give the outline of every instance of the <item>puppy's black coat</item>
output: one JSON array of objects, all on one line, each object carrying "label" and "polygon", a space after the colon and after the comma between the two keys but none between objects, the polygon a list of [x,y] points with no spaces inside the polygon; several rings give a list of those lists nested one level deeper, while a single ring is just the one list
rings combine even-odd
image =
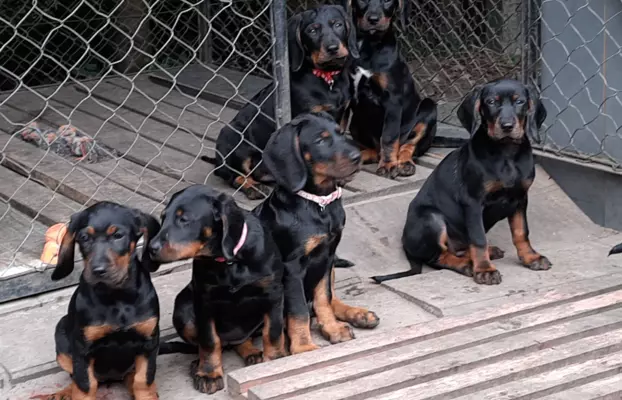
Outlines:
[{"label": "puppy's black coat", "polygon": [[72,376],[72,385],[48,398],[53,399],[74,398],[95,400],[98,382],[125,379],[131,394],[138,400],[154,400],[158,398],[155,384],[156,360],[159,344],[159,306],[157,294],[152,284],[149,273],[157,270],[159,264],[153,261],[145,251],[140,260],[135,250],[138,239],[143,235],[145,247],[158,232],[160,225],[151,215],[113,203],[101,202],[73,215],[61,245],[57,265],[52,275],[53,280],[62,279],[71,273],[74,268],[75,243],[77,242],[84,261],[84,269],[79,284],[70,301],[67,314],[57,324],[55,336],[58,365]]},{"label": "puppy's black coat", "polygon": [[[358,58],[354,29],[342,6],[324,5],[295,15],[289,20],[288,29],[290,64],[290,76],[292,117],[311,111],[326,111],[337,121],[341,121],[351,96],[349,67],[352,60]],[[253,97],[249,103],[243,107],[230,124],[222,129],[217,140],[216,149],[219,154],[215,159],[203,157],[206,161],[222,166],[216,169],[215,173],[236,188],[240,188],[250,199],[263,199],[262,192],[268,193],[270,189],[258,182],[272,182],[269,172],[260,163],[262,155],[260,150],[264,149],[271,135],[276,129],[274,118],[274,98],[275,84],[271,83]]]},{"label": "puppy's black coat", "polygon": [[[326,113],[301,114],[273,135],[266,147],[263,159],[266,167],[275,178],[277,186],[268,198],[253,211],[270,229],[286,265],[284,282],[286,294],[287,333],[291,343],[290,349],[293,354],[316,349],[310,334],[310,316],[307,304],[311,303],[324,336],[332,343],[349,340],[354,337],[351,327],[343,321],[362,328],[374,328],[380,320],[374,313],[365,309],[347,306],[336,298],[334,291],[334,271],[335,251],[339,243],[345,223],[345,212],[340,199],[338,187],[351,179],[360,168],[360,151],[342,135],[339,125]],[[312,201],[313,196],[329,196],[325,204],[317,197]]]},{"label": "puppy's black coat", "polygon": [[[213,393],[224,388],[222,361],[222,348],[228,345],[233,346],[248,365],[284,356],[283,309],[283,264],[278,250],[271,236],[266,231],[257,217],[239,208],[231,196],[219,193],[203,185],[194,185],[174,194],[162,214],[162,229],[149,245],[151,258],[164,262],[193,258],[192,279],[189,285],[178,294],[175,301],[173,324],[180,337],[198,351],[199,359],[191,364],[191,372],[195,388],[203,393]],[[259,332],[263,335],[263,353],[252,345],[252,336]]]},{"label": "puppy's black coat", "polygon": [[379,162],[377,174],[391,178],[414,175],[416,169],[413,158],[423,155],[431,146],[436,133],[437,105],[431,98],[421,99],[415,88],[415,84],[408,67],[399,54],[398,41],[393,24],[399,11],[401,15],[402,25],[406,26],[410,9],[410,0],[346,0],[345,5],[351,13],[356,26],[359,45],[360,58],[354,65],[363,68],[366,72],[354,89],[355,94],[349,111],[353,113],[349,131],[362,148],[363,163]]},{"label": "puppy's black coat", "polygon": [[404,249],[411,264],[411,271],[372,278],[379,282],[420,273],[423,263],[439,268],[447,268],[471,277],[478,283],[497,284],[501,282],[501,275],[490,261],[504,256],[503,250],[487,245],[486,232],[502,219],[508,220],[520,263],[533,270],[548,270],[552,265],[547,258],[535,251],[530,244],[527,217],[528,191],[535,177],[534,159],[528,136],[535,135],[546,117],[546,111],[535,91],[514,80],[501,79],[476,88],[463,102],[457,113],[462,124],[472,135],[467,144],[449,154],[432,173],[410,205],[402,239]]}]

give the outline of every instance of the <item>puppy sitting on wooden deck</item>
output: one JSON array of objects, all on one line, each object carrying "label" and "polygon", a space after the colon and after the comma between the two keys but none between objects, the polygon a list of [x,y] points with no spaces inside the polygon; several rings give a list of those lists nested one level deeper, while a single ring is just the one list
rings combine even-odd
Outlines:
[{"label": "puppy sitting on wooden deck", "polygon": [[347,141],[338,125],[326,112],[302,114],[273,134],[262,157],[266,167],[275,178],[277,185],[271,195],[253,211],[270,229],[286,265],[284,283],[286,294],[287,333],[291,343],[291,353],[298,353],[315,349],[310,332],[310,316],[307,303],[311,303],[324,337],[332,343],[344,342],[355,337],[349,324],[361,328],[375,328],[380,321],[374,312],[344,304],[335,295],[334,271],[335,251],[340,241],[345,223],[346,214],[341,201],[341,186],[353,178],[360,168],[361,155],[359,150]]},{"label": "puppy sitting on wooden deck", "polygon": [[138,239],[143,235],[145,248],[151,238],[157,234],[160,225],[151,215],[113,203],[101,202],[73,215],[61,245],[57,265],[52,275],[53,280],[63,279],[73,271],[75,246],[77,242],[84,261],[84,269],[79,284],[70,301],[67,314],[57,324],[55,336],[58,365],[71,375],[73,382],[69,387],[55,394],[34,397],[49,400],[61,400],[72,399],[95,400],[99,382],[125,380],[134,400],[158,400],[155,382],[156,362],[159,346],[159,301],[149,274],[160,266],[144,251],[140,260],[135,250]]},{"label": "puppy sitting on wooden deck", "polygon": [[378,283],[420,273],[424,263],[436,268],[449,269],[473,278],[477,283],[491,285],[501,283],[501,275],[491,261],[504,256],[504,252],[487,244],[486,233],[499,221],[507,218],[520,263],[532,270],[548,270],[552,264],[547,258],[534,250],[529,240],[529,230],[527,220],[528,191],[535,177],[535,165],[529,135],[535,135],[546,118],[546,111],[536,92],[516,80],[500,79],[475,88],[465,99],[458,110],[458,116],[463,126],[472,133],[470,140],[460,148],[452,152],[438,165],[410,204],[402,239],[403,246],[411,265],[410,271],[371,278]]},{"label": "puppy sitting on wooden deck", "polygon": [[[193,258],[192,281],[176,297],[173,318],[173,323],[179,336],[198,351],[199,358],[190,365],[195,389],[204,393],[213,393],[224,388],[222,361],[222,349],[228,345],[232,346],[248,365],[285,356],[283,325],[283,287],[282,283],[283,267],[276,245],[257,217],[238,207],[231,196],[219,193],[203,185],[194,185],[174,194],[162,214],[162,229],[149,245],[151,257],[161,262],[168,262]],[[263,339],[263,352],[253,346],[252,339],[256,332],[261,332]]]}]

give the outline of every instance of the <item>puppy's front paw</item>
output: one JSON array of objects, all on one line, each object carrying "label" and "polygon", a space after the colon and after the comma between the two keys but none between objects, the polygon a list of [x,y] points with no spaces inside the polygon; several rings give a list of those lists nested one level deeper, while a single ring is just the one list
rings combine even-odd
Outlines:
[{"label": "puppy's front paw", "polygon": [[325,325],[320,327],[323,337],[327,340],[332,344],[334,344],[351,340],[355,338],[354,333],[350,325],[346,323],[337,322],[329,325]]},{"label": "puppy's front paw", "polygon": [[495,285],[500,284],[502,279],[500,273],[493,264],[486,260],[478,263],[473,269],[473,278],[476,283],[480,284],[491,285]]},{"label": "puppy's front paw", "polygon": [[255,354],[251,354],[245,357],[244,361],[246,366],[248,366],[258,364],[264,362],[264,358],[262,352],[260,352]]},{"label": "puppy's front paw", "polygon": [[416,165],[412,162],[405,162],[407,163],[400,164],[398,168],[399,170],[399,176],[406,177],[415,175],[416,171]]},{"label": "puppy's front paw", "polygon": [[377,175],[385,178],[394,179],[398,176],[400,171],[397,165],[395,164],[393,165],[389,164],[386,164],[379,166],[376,172]]},{"label": "puppy's front paw", "polygon": [[292,344],[290,346],[290,351],[292,355],[307,352],[316,350],[320,348],[320,347],[313,343],[309,343],[309,344],[296,345]]},{"label": "puppy's front paw", "polygon": [[503,250],[496,246],[490,246],[488,247],[489,257],[491,260],[495,260],[504,258],[504,256],[505,252]]},{"label": "puppy's front paw", "polygon": [[376,313],[362,308],[353,307],[347,310],[345,320],[355,327],[363,329],[372,329],[379,325],[380,320]]},{"label": "puppy's front paw", "polygon": [[220,372],[216,372],[206,373],[198,369],[199,361],[200,360],[196,360],[191,363],[191,375],[193,379],[193,385],[196,390],[202,393],[211,394],[215,393],[220,390],[224,389],[224,380],[222,375]]},{"label": "puppy's front paw", "polygon": [[525,263],[523,260],[523,265],[532,270],[537,271],[549,270],[552,267],[552,263],[549,261],[547,257],[540,255],[537,259],[530,262],[531,263]]},{"label": "puppy's front paw", "polygon": [[243,192],[249,200],[262,200],[266,198],[270,194],[271,190],[269,186],[259,183],[254,183],[252,187],[247,187],[242,189]]}]

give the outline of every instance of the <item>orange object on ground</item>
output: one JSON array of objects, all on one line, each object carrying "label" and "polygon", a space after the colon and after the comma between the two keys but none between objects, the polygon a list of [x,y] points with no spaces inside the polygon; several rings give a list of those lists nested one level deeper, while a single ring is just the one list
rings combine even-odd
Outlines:
[{"label": "orange object on ground", "polygon": [[46,231],[45,238],[45,243],[44,248],[42,254],[40,258],[43,263],[50,264],[56,264],[57,262],[59,249],[63,238],[66,233],[67,229],[66,225],[63,223],[59,223],[52,226]]}]

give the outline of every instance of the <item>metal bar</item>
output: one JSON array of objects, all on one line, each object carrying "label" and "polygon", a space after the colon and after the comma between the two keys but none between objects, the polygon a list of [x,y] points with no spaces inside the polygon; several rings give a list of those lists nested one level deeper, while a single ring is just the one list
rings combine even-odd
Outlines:
[{"label": "metal bar", "polygon": [[211,28],[210,11],[210,7],[209,0],[203,0],[200,5],[199,8],[201,16],[199,16],[199,40],[204,40],[199,50],[199,56],[201,61],[207,64],[212,64],[212,37],[210,29]]},{"label": "metal bar", "polygon": [[527,19],[528,11],[527,12],[528,3],[532,0],[523,0],[521,4],[520,29],[521,56],[521,78],[523,83],[526,84],[528,83],[527,69],[528,61],[528,53],[529,39]]},{"label": "metal bar", "polygon": [[285,0],[272,0],[271,5],[271,27],[272,39],[273,75],[276,83],[275,102],[275,118],[278,129],[291,120],[291,102],[290,95],[289,64],[287,38],[287,9]]}]

